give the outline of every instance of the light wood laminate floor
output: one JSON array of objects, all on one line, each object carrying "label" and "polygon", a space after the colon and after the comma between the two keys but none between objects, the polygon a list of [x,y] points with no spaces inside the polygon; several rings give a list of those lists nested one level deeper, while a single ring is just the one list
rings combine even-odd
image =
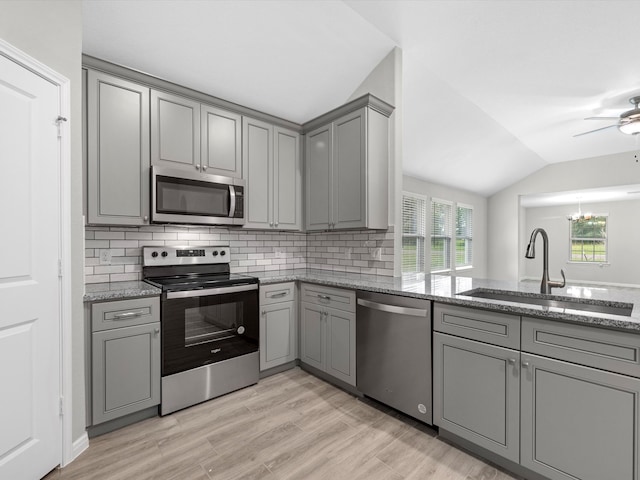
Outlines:
[{"label": "light wood laminate floor", "polygon": [[508,480],[514,477],[438,439],[434,430],[373,402],[357,398],[299,369],[295,368],[262,380],[256,385],[164,417],[153,418],[91,440],[89,448],[67,467],[50,473],[45,480],[144,480],[148,479],[183,480],[289,479],[294,480],[426,480]]}]

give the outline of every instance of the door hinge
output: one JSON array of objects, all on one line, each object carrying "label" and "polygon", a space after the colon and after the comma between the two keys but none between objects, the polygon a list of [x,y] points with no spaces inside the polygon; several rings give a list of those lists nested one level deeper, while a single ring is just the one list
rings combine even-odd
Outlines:
[{"label": "door hinge", "polygon": [[57,135],[59,139],[60,138],[62,137],[61,126],[62,122],[67,122],[67,118],[62,116],[59,116],[56,118],[56,122],[58,131]]},{"label": "door hinge", "polygon": [[63,269],[62,262],[59,258],[58,263],[58,274],[59,278],[63,277]]},{"label": "door hinge", "polygon": [[59,400],[59,415],[62,416],[64,415],[64,397],[61,396]]}]

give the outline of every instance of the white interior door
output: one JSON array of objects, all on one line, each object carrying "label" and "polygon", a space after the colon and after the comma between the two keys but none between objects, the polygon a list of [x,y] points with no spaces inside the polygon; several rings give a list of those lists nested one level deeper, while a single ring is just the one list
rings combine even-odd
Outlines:
[{"label": "white interior door", "polygon": [[39,479],[60,463],[62,442],[60,408],[60,288],[58,273],[60,233],[60,214],[59,169],[60,151],[56,121],[60,110],[59,90],[57,86],[0,54],[0,220],[2,227],[0,238],[0,461],[0,479]]}]

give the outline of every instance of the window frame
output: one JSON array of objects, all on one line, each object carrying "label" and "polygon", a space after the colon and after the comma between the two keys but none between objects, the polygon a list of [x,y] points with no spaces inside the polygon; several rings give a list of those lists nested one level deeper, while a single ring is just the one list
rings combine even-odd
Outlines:
[{"label": "window frame", "polygon": [[[454,270],[462,270],[469,269],[473,268],[473,225],[474,209],[473,205],[467,204],[460,202],[455,202],[455,223],[456,223],[453,227],[455,235],[454,236],[455,240],[454,259]],[[458,229],[457,224],[457,217],[458,208],[462,208],[467,209],[471,211],[471,235],[464,237],[458,237],[457,233]],[[471,261],[467,263],[461,264],[457,264],[457,244],[459,239],[469,240],[470,250],[469,256]]]},{"label": "window frame", "polygon": [[[429,210],[430,216],[429,227],[430,225],[430,236],[429,249],[430,253],[429,258],[429,271],[433,274],[439,274],[454,271],[455,254],[454,254],[455,248],[451,248],[455,241],[454,222],[455,202],[435,197],[431,197]],[[434,202],[443,205],[447,205],[451,208],[449,221],[449,235],[441,235],[433,236],[433,229],[434,223],[433,212]],[[433,241],[436,237],[440,239],[448,239],[449,242],[447,254],[448,260],[448,267],[437,269],[433,269]],[[444,249],[446,249],[446,241],[445,245]]]},{"label": "window frame", "polygon": [[[423,195],[417,194],[412,192],[402,191],[402,197],[401,220],[401,243],[400,268],[401,274],[411,274],[426,273],[426,262],[427,254],[426,245],[428,220],[427,219],[428,197]],[[424,224],[424,233],[422,236],[418,234],[405,234],[404,229],[404,202],[406,196],[423,202],[424,206],[424,217],[422,221]],[[411,272],[403,270],[404,264],[404,238],[416,238],[416,270]],[[422,239],[422,254],[418,253],[418,249],[420,248],[420,243],[419,239]]]},{"label": "window frame", "polygon": [[[569,219],[569,238],[568,259],[566,263],[578,265],[593,265],[597,266],[604,265],[609,265],[609,247],[608,242],[610,222],[610,217],[608,213],[598,213],[594,214],[591,214],[591,218],[603,217],[605,220],[604,237],[573,237],[573,222],[578,221],[573,219]],[[605,258],[603,261],[573,260],[573,244],[574,240],[604,241]]]}]

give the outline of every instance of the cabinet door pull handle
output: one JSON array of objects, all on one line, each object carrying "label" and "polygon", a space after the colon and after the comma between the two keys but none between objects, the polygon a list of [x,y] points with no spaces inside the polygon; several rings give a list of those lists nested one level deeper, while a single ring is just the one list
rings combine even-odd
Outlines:
[{"label": "cabinet door pull handle", "polygon": [[530,365],[530,363],[526,361],[523,361],[521,364],[523,368],[528,368]]},{"label": "cabinet door pull handle", "polygon": [[134,312],[128,312],[115,314],[114,317],[116,319],[123,319],[140,316],[142,315],[142,311],[136,311]]},{"label": "cabinet door pull handle", "polygon": [[265,314],[266,316],[266,310],[262,310],[261,314],[264,316]]},{"label": "cabinet door pull handle", "polygon": [[509,364],[511,365],[515,365],[516,361],[517,360],[513,358],[509,358],[508,361]]},{"label": "cabinet door pull handle", "polygon": [[203,165],[202,168],[203,171],[206,171],[207,170],[207,166],[205,165]]},{"label": "cabinet door pull handle", "polygon": [[148,222],[148,217],[146,214],[143,218],[144,221],[147,222]]},{"label": "cabinet door pull handle", "polygon": [[200,170],[200,165],[195,165],[196,170]]},{"label": "cabinet door pull handle", "polygon": [[154,334],[157,335],[160,333],[160,329],[159,328],[155,328],[154,330]]},{"label": "cabinet door pull handle", "polygon": [[279,293],[271,295],[270,299],[271,298],[279,298],[284,296],[287,295],[287,292],[279,292]]}]

